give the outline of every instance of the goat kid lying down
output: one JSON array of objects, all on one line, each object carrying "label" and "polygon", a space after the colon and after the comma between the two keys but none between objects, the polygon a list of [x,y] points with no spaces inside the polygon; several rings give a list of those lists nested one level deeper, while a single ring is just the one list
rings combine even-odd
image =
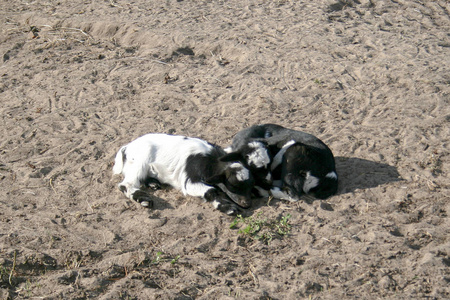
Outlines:
[{"label": "goat kid lying down", "polygon": [[231,161],[233,154],[229,155],[221,148],[197,138],[156,133],[152,133],[140,137],[121,148],[116,155],[113,170],[114,174],[121,174],[125,177],[118,187],[128,198],[139,202],[143,206],[149,207],[153,205],[150,195],[140,186],[146,185],[154,189],[159,189],[161,184],[167,184],[181,191],[186,195],[202,197],[207,201],[212,203],[215,208],[230,215],[237,213],[240,206],[246,208],[250,206],[251,191],[254,185],[254,180],[249,170],[244,167],[242,163],[235,161]]},{"label": "goat kid lying down", "polygon": [[[272,173],[272,183],[271,192],[274,197],[292,201],[297,201],[302,194],[308,194],[320,199],[325,199],[337,192],[338,182],[334,157],[329,147],[316,137],[307,133],[286,128],[273,124],[265,124],[261,125],[255,125],[238,132],[233,139],[231,147],[227,148],[233,158],[242,161],[250,170],[254,174],[256,181],[255,185],[266,191],[268,182],[261,182],[261,178],[269,178]],[[262,153],[265,147],[270,162],[257,153]],[[255,168],[255,160],[266,167]],[[259,189],[260,193],[264,193]]]}]

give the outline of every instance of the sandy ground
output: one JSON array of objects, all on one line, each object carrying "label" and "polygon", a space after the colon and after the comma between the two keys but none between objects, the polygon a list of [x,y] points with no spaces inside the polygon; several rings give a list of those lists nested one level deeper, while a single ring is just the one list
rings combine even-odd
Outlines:
[{"label": "sandy ground", "polygon": [[[45,1],[0,1],[0,125],[0,299],[269,299],[442,299],[450,297],[449,189],[450,93],[450,3],[444,0],[416,1],[320,0],[316,1],[260,0],[173,0]],[[312,133],[325,141],[336,155],[340,184],[338,194],[324,201],[290,203],[272,199],[256,199],[252,208],[244,214],[249,225],[262,224],[261,231],[252,236],[242,221],[230,229],[234,219],[215,210],[210,204],[168,188],[155,193],[155,207],[151,211],[125,198],[116,186],[122,178],[112,175],[113,157],[120,146],[147,132],[163,132],[199,137],[226,147],[235,133],[250,125],[269,122]]]}]

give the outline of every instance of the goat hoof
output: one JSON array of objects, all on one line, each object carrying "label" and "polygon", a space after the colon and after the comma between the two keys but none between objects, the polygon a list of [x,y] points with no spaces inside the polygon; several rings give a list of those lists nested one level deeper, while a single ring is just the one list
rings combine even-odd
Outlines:
[{"label": "goat hoof", "polygon": [[238,214],[238,210],[233,208],[229,209],[227,212],[226,210],[226,214],[232,216],[236,216]]},{"label": "goat hoof", "polygon": [[232,204],[221,204],[219,208],[220,211],[227,214],[227,215],[234,216],[238,214],[239,213],[239,209],[236,205]]},{"label": "goat hoof", "polygon": [[119,185],[119,190],[124,193],[128,192],[127,191],[127,187],[124,185]]},{"label": "goat hoof", "polygon": [[161,189],[161,184],[157,179],[153,178],[147,178],[144,185],[154,191]]},{"label": "goat hoof", "polygon": [[137,197],[139,198],[135,199],[137,202],[141,204],[141,206],[148,208],[152,208],[153,206],[153,201],[147,196],[143,196],[141,197]]},{"label": "goat hoof", "polygon": [[145,199],[147,200],[142,200],[138,203],[142,204],[140,205],[147,208],[149,208],[153,207],[153,202],[149,199]]},{"label": "goat hoof", "polygon": [[251,201],[247,199],[239,199],[239,202],[236,202],[236,204],[243,208],[250,208],[251,206]]},{"label": "goat hoof", "polygon": [[149,195],[145,192],[140,190],[138,190],[133,193],[133,200],[137,201],[139,203],[144,207],[145,207],[149,208],[153,206],[153,202]]},{"label": "goat hoof", "polygon": [[156,182],[151,182],[153,183],[150,183],[149,182],[148,187],[154,191],[161,189],[161,184]]}]

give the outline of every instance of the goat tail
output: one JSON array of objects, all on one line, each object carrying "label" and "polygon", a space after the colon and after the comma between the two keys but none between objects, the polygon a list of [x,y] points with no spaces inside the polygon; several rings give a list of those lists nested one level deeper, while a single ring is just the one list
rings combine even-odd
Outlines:
[{"label": "goat tail", "polygon": [[121,174],[126,160],[126,156],[125,152],[126,148],[125,146],[121,148],[116,155],[115,159],[115,163],[113,167],[113,174]]}]

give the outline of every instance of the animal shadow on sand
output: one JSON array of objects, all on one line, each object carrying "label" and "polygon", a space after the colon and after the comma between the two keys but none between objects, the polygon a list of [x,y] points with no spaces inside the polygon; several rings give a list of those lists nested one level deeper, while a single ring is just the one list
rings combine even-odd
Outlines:
[{"label": "animal shadow on sand", "polygon": [[336,157],[336,167],[339,178],[339,185],[337,195],[352,192],[357,189],[365,189],[372,188],[391,182],[401,181],[402,179],[396,168],[387,164],[367,160],[358,158],[346,157]]},{"label": "animal shadow on sand", "polygon": [[[338,195],[349,193],[354,191],[357,189],[367,189],[376,187],[384,184],[403,180],[395,167],[386,164],[358,158],[346,157],[335,157],[337,171],[339,178],[339,184],[337,194]],[[268,198],[259,198],[254,200],[252,207],[247,211],[244,214],[248,216],[253,214],[255,210],[257,210],[268,203]],[[331,205],[327,201],[333,198],[331,196],[330,198],[321,202],[321,208],[327,210],[333,210]],[[302,196],[301,200],[309,204],[318,199],[315,199],[311,196]],[[273,199],[269,201],[271,205],[278,203],[279,201],[286,202],[283,200]]]}]

